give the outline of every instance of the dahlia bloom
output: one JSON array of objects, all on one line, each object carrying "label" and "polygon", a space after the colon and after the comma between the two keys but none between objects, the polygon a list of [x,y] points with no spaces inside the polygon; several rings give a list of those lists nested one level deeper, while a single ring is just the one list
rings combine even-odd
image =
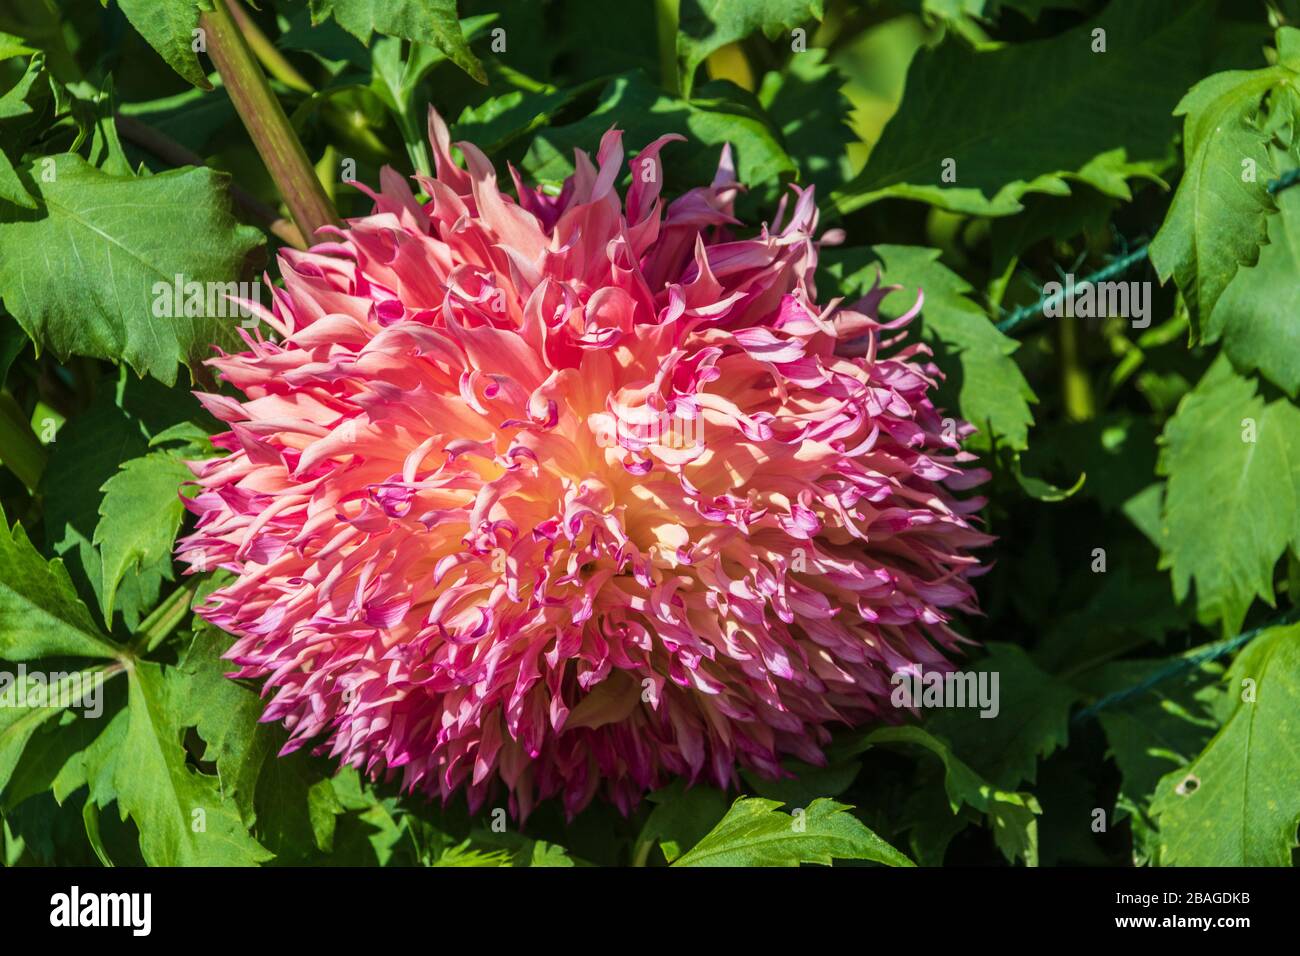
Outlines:
[{"label": "dahlia bloom", "polygon": [[278,337],[245,332],[246,351],[209,362],[244,399],[200,393],[200,401],[230,428],[214,440],[225,456],[195,463],[197,528],[178,549],[197,570],[220,566],[236,575],[199,609],[206,620],[237,637],[227,655],[242,677],[265,678],[266,719],[290,730],[287,752],[327,734],[321,749],[362,770],[447,799],[463,787],[474,810],[502,783],[516,816],[557,793],[573,815],[601,789],[624,811],[674,776],[731,786],[740,767],[776,777],[783,756],[819,764],[832,726],[900,718],[889,702],[891,674],[941,668],[962,639],[948,625],[951,613],[978,611],[969,579],[982,569],[970,550],[991,541],[969,519],[982,502],[952,495],[985,479],[957,444],[973,428],[941,418],[930,397],[938,376],[925,346],[898,332],[921,307],[888,324],[876,316],[888,288],[878,285],[859,303],[817,305],[813,280],[819,245],[813,190],[793,187],[794,202],[749,239],[732,213],[738,185],[725,147],[714,180],[664,205],[659,151],[679,136],[662,136],[636,154],[624,202],[615,190],[625,166],[620,131],[605,133],[594,164],[583,152],[558,196],[528,187],[511,168],[517,199],[500,192],[491,163],[472,144],[458,144],[468,168],[454,163],[446,125],[430,113],[436,177],[416,177],[430,201],[419,203],[401,176],[385,168],[373,210],[307,252],[283,250],[272,308],[259,313]]}]

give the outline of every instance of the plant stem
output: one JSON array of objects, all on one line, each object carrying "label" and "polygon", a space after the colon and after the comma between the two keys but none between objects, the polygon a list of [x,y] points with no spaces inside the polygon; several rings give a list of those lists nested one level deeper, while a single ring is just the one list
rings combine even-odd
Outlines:
[{"label": "plant stem", "polygon": [[634,847],[633,852],[632,867],[646,867],[650,852],[654,844],[654,840],[642,838],[638,840]]},{"label": "plant stem", "polygon": [[557,88],[550,84],[536,80],[531,77],[500,62],[490,62],[494,78],[498,78],[523,91],[536,93],[545,92],[553,92]]},{"label": "plant stem", "polygon": [[0,461],[23,482],[28,489],[34,492],[38,486],[46,464],[48,453],[37,437],[18,403],[7,393],[0,392]]},{"label": "plant stem", "polygon": [[148,653],[154,649],[189,615],[191,602],[197,589],[197,583],[190,583],[177,588],[160,603],[140,624],[134,646],[142,653]]},{"label": "plant stem", "polygon": [[399,103],[395,117],[403,138],[413,169],[426,177],[432,177],[432,166],[425,141],[426,135],[415,118],[408,104]]},{"label": "plant stem", "polygon": [[1093,417],[1095,408],[1091,384],[1086,369],[1083,365],[1079,350],[1078,335],[1081,319],[1066,317],[1059,320],[1058,346],[1059,350],[1062,397],[1066,415],[1071,421],[1084,421]]},{"label": "plant stem", "polygon": [[[1049,305],[1061,306],[1065,298],[1065,288],[1050,296],[1043,295],[1035,302],[1019,308],[995,324],[1002,334],[1009,335],[1026,323],[1043,318]],[[1110,263],[1076,283],[1076,288],[1114,278],[1126,272],[1149,255],[1149,244],[1143,244],[1128,254]]]},{"label": "plant stem", "polygon": [[302,145],[223,1],[215,0],[213,11],[202,13],[200,23],[207,32],[209,57],[220,74],[226,90],[303,236],[310,241],[322,226],[338,223],[338,217],[314,171]]},{"label": "plant stem", "polygon": [[679,74],[676,45],[679,23],[680,0],[655,0],[655,6],[661,85],[666,92],[674,96],[681,95],[682,91]]},{"label": "plant stem", "polygon": [[1205,645],[1194,652],[1177,657],[1169,664],[1133,686],[1106,695],[1074,715],[1071,722],[1079,723],[1113,705],[1120,704],[1145,693],[1168,678],[1193,670],[1204,663],[1218,659],[1241,648],[1271,628],[1290,625],[1300,619],[1300,608],[1291,607],[1264,623],[1229,639]]},{"label": "plant stem", "polygon": [[313,87],[297,70],[274,45],[237,0],[226,0],[229,11],[244,37],[250,49],[270,74],[290,88],[300,92],[309,94],[315,91]]}]

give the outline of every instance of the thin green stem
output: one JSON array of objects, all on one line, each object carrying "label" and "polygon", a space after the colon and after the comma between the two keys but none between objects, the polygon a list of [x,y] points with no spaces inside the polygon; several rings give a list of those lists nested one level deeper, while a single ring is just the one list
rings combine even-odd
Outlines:
[{"label": "thin green stem", "polygon": [[[1063,288],[1052,296],[1042,296],[1034,303],[1020,307],[996,324],[997,329],[1008,336],[1024,324],[1044,317],[1050,307],[1060,307],[1066,296],[1067,289]],[[1149,255],[1149,246],[1144,244],[1127,255],[1115,260],[1096,272],[1075,283],[1076,289],[1120,276]]]},{"label": "thin green stem", "polygon": [[535,79],[498,61],[492,63],[492,70],[495,78],[503,80],[518,89],[532,93],[553,92],[556,88],[552,85]]},{"label": "thin green stem", "polygon": [[229,13],[224,0],[216,0],[213,11],[201,14],[201,24],[207,33],[209,56],[220,74],[224,85],[253,142],[277,185],[291,215],[305,238],[310,242],[322,226],[339,223],[338,217],[283,109],[271,90],[248,45]]},{"label": "thin green stem", "polygon": [[1203,664],[1223,657],[1241,648],[1271,628],[1289,625],[1300,619],[1300,608],[1292,607],[1259,626],[1244,632],[1232,638],[1207,645],[1194,652],[1177,658],[1171,663],[1135,685],[1104,696],[1072,717],[1073,723],[1080,723],[1108,708],[1125,702],[1146,693],[1165,680],[1191,671]]},{"label": "thin green stem", "polygon": [[680,0],[655,0],[655,6],[661,85],[666,92],[673,96],[681,95],[682,89],[680,80],[676,45],[679,25]]},{"label": "thin green stem", "polygon": [[643,867],[647,866],[649,856],[654,844],[653,839],[641,838],[634,847],[633,853],[632,866],[637,867]]},{"label": "thin green stem", "polygon": [[1058,327],[1058,342],[1060,365],[1060,378],[1063,402],[1067,417],[1074,421],[1085,421],[1092,418],[1095,412],[1095,404],[1091,383],[1080,353],[1079,334],[1081,320],[1073,317],[1061,318]]},{"label": "thin green stem", "polygon": [[396,117],[413,168],[423,176],[431,177],[433,172],[426,142],[426,135],[409,109],[404,106],[399,108]]},{"label": "thin green stem", "polygon": [[166,598],[141,622],[133,646],[139,653],[147,654],[158,646],[189,615],[192,601],[198,585],[192,582],[179,587]]},{"label": "thin green stem", "polygon": [[314,88],[274,45],[243,8],[238,0],[226,0],[231,15],[238,26],[252,52],[271,75],[293,90],[308,94],[314,92]]}]

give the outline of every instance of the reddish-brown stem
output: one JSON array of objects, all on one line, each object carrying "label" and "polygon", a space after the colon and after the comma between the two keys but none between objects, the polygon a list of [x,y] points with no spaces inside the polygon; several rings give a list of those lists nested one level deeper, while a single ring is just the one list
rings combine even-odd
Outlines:
[{"label": "reddish-brown stem", "polygon": [[214,0],[214,11],[202,13],[200,23],[206,33],[208,55],[220,74],[226,90],[303,236],[310,242],[322,226],[338,223],[338,217],[282,107],[277,100],[243,36],[231,17],[224,0]]}]

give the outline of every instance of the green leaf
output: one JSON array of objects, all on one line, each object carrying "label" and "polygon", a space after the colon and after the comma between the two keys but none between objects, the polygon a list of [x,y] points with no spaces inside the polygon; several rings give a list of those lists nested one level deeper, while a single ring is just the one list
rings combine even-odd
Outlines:
[{"label": "green leaf", "polygon": [[[429,865],[440,867],[451,866],[508,866],[524,868],[574,867],[575,863],[564,848],[546,841],[532,839],[522,834],[506,831],[499,833],[477,827],[466,840],[456,845],[450,838],[442,836],[448,845],[430,861]],[[410,824],[414,818],[408,815],[404,819]]]},{"label": "green leaf", "polygon": [[6,811],[4,815],[5,841],[21,841],[20,857],[8,856],[11,865],[33,865],[50,866],[58,864],[90,867],[94,862],[93,853],[87,841],[79,814],[62,810],[49,793],[42,793]]},{"label": "green leaf", "polygon": [[31,118],[36,111],[31,99],[48,95],[46,83],[38,83],[44,73],[45,59],[42,54],[32,56],[24,73],[17,83],[0,97],[0,123],[4,128],[3,138],[0,142],[0,198],[25,209],[34,210],[38,206],[31,192],[31,187],[13,166],[14,161],[20,159],[35,132]]},{"label": "green leaf", "polygon": [[1126,500],[1122,507],[1125,516],[1144,536],[1150,542],[1159,549],[1163,534],[1161,526],[1164,501],[1165,484],[1157,480]]},{"label": "green leaf", "polygon": [[[103,679],[103,667],[97,667],[78,671],[61,670],[51,674],[41,673],[39,684],[31,673],[0,671],[0,793],[3,797],[0,804],[12,806],[30,793],[15,797],[9,788],[15,771],[27,753],[29,744],[34,734],[53,718],[62,716],[69,707],[89,706],[95,692],[90,688],[94,681]],[[58,734],[52,734],[48,737],[53,740]]]},{"label": "green leaf", "polygon": [[1038,842],[1036,817],[1042,810],[1032,795],[1000,789],[986,781],[955,755],[949,745],[924,729],[914,726],[886,727],[872,732],[861,741],[860,749],[879,744],[907,744],[924,748],[939,758],[945,769],[944,786],[952,813],[957,815],[964,804],[986,816],[998,846],[1009,861],[1020,857],[1029,866],[1037,865]]},{"label": "green leaf", "polygon": [[48,547],[60,555],[75,547],[79,538],[90,541],[99,518],[98,511],[102,488],[125,462],[148,452],[148,444],[140,423],[121,407],[115,398],[112,379],[100,381],[91,406],[73,416],[58,429],[40,489],[46,503],[43,516],[44,536]]},{"label": "green leaf", "polygon": [[740,797],[722,820],[690,850],[676,860],[673,866],[796,866],[802,863],[831,864],[834,859],[868,860],[892,866],[913,866],[910,860],[871,831],[850,813],[851,807],[826,799],[815,800],[807,809],[788,814],[779,811],[780,802],[761,798]]},{"label": "green leaf", "polygon": [[1059,487],[1041,478],[1025,474],[1022,468],[1021,458],[1019,454],[1013,456],[1011,471],[1017,483],[1023,491],[1036,501],[1054,503],[1069,499],[1085,486],[1087,475],[1081,472],[1070,487]]},{"label": "green leaf", "polygon": [[567,868],[575,866],[575,862],[563,847],[543,841],[535,841],[526,860],[521,860],[517,857],[514,865],[536,868]]},{"label": "green leaf", "polygon": [[1227,693],[1234,710],[1203,752],[1187,767],[1161,779],[1151,812],[1159,827],[1159,864],[1173,866],[1290,866],[1297,841],[1297,826],[1300,822],[1300,752],[1296,745],[1300,732],[1300,625],[1272,629],[1252,641],[1239,655],[1228,672]]},{"label": "green leaf", "polygon": [[14,362],[24,351],[29,341],[23,332],[15,324],[3,323],[0,327],[0,388],[4,387]]},{"label": "green leaf", "polygon": [[[1040,241],[1048,239],[1063,241],[1078,236],[1092,243],[1109,237],[1108,228],[1111,216],[1120,202],[1088,186],[1080,184],[1073,186],[1070,196],[1030,194],[1022,198],[1024,210],[1014,216],[994,218],[990,224],[991,252],[991,271],[998,276],[1004,274],[1012,260]],[[1035,299],[1041,294],[1041,287],[1029,283]]]},{"label": "green leaf", "polygon": [[920,8],[927,19],[937,19],[957,23],[966,20],[975,20],[984,19],[986,15],[986,0],[920,0]]},{"label": "green leaf", "polygon": [[191,84],[206,90],[212,89],[194,51],[194,32],[199,26],[200,10],[212,10],[210,0],[117,0],[118,5],[130,23],[158,53],[166,63]]},{"label": "green leaf", "polygon": [[93,543],[101,551],[102,597],[106,621],[111,623],[117,589],[126,574],[169,557],[184,511],[180,485],[194,477],[182,460],[166,452],[156,452],[129,461],[100,489],[104,494],[99,510],[100,519],[95,529]]},{"label": "green leaf", "polygon": [[309,53],[327,67],[330,73],[339,73],[347,64],[363,71],[369,67],[369,53],[366,47],[334,21],[328,19],[313,24],[311,6],[301,6],[282,12],[285,27],[275,41],[277,46],[283,50],[295,50]]},{"label": "green leaf", "polygon": [[728,805],[726,795],[716,788],[699,785],[688,788],[680,781],[675,781],[671,786],[651,793],[648,798],[654,805],[637,840],[637,848],[641,857],[633,862],[642,863],[651,846],[657,843],[666,861],[671,864],[686,851],[696,845],[727,813]]},{"label": "green leaf", "polygon": [[[874,247],[824,251],[823,260],[826,272],[837,281],[841,292],[847,295],[865,295],[879,273],[884,283],[903,286],[903,291],[891,295],[882,306],[882,314],[893,319],[915,304],[917,289],[925,295],[920,323],[922,338],[936,349],[936,362],[947,377],[940,391],[941,404],[950,401],[965,420],[996,436],[1013,449],[1025,449],[1033,419],[1030,404],[1038,401],[1012,357],[1018,343],[998,331],[981,308],[967,297],[972,290],[964,279],[938,262],[939,251],[921,247],[882,245]],[[983,446],[992,444],[986,437]]]},{"label": "green leaf", "polygon": [[488,850],[471,846],[471,841],[467,839],[456,845],[448,847],[431,860],[429,865],[435,867],[473,868],[510,866],[511,861],[510,853],[502,849]]},{"label": "green leaf", "polygon": [[818,197],[828,196],[833,188],[842,184],[850,174],[846,147],[857,140],[848,123],[851,104],[841,91],[847,81],[832,64],[825,62],[826,51],[818,48],[809,50],[792,58],[784,69],[770,71],[764,78],[757,96],[768,114],[779,127],[788,153],[799,166],[801,182],[815,184]]},{"label": "green leaf", "polygon": [[[38,83],[45,71],[45,56],[38,54],[32,57],[22,77],[0,97],[0,121],[6,121],[34,115],[36,108],[30,100],[34,97],[42,97],[46,95],[45,84]],[[4,145],[12,150],[18,145],[8,139]]]},{"label": "green leaf", "polygon": [[[1255,264],[1267,233],[1266,217],[1275,207],[1265,187],[1275,172],[1269,149],[1270,123],[1295,124],[1296,116],[1297,71],[1300,67],[1300,30],[1284,28],[1278,32],[1279,63],[1261,70],[1220,72],[1197,83],[1177,106],[1176,115],[1186,116],[1184,132],[1185,171],[1163,225],[1150,245],[1150,259],[1162,282],[1173,276],[1194,319],[1207,319],[1240,266]],[[1265,118],[1261,106],[1271,100],[1275,115]]]},{"label": "green leaf", "polygon": [[[338,816],[344,812],[329,779],[317,770],[311,757],[303,750],[286,756],[275,756],[273,742],[284,739],[281,730],[262,724],[252,739],[252,747],[260,750],[266,741],[265,753],[252,756],[253,766],[261,768],[255,782],[255,837],[269,850],[276,854],[276,865],[297,865],[320,862],[319,852],[329,853],[333,847]],[[234,775],[245,780],[232,779],[232,774],[221,772],[223,788],[243,787],[233,793],[247,824],[254,819],[242,806],[250,792],[244,765],[235,763]],[[247,695],[255,697],[254,693],[241,688]]]},{"label": "green leaf", "polygon": [[343,766],[330,781],[338,804],[348,813],[339,819],[332,858],[346,861],[350,864],[387,865],[396,855],[399,843],[412,840],[420,832],[431,828],[417,819],[412,825],[412,818],[400,812],[394,797],[379,799],[374,789],[354,768]]},{"label": "green leaf", "polygon": [[1038,20],[1044,10],[1053,9],[1081,11],[1088,9],[1092,4],[1092,0],[997,0],[997,7],[999,12],[1009,9],[1015,9],[1022,13],[1028,18],[1034,21]]},{"label": "green leaf", "polygon": [[805,806],[818,797],[834,798],[839,796],[850,788],[861,771],[861,764],[855,760],[832,759],[826,766],[819,767],[791,759],[782,762],[782,768],[795,776],[776,779],[769,779],[757,773],[745,770],[741,771],[742,779],[756,795],[777,800],[785,804],[795,806]]},{"label": "green leaf", "polygon": [[[717,81],[705,85],[690,103],[662,94],[638,71],[613,78],[602,93],[596,108],[585,118],[567,126],[542,128],[537,132],[522,165],[539,182],[559,183],[573,172],[573,150],[578,147],[594,154],[603,133],[615,124],[625,131],[623,143],[631,153],[663,134],[674,132],[687,136],[689,144],[670,144],[664,152],[668,181],[694,186],[712,180],[721,149],[700,149],[730,143],[734,152],[738,177],[745,183],[763,183],[796,170],[759,107],[745,104],[745,92],[727,82]],[[674,156],[674,146],[682,155]]]},{"label": "green leaf", "polygon": [[33,429],[33,423],[24,409],[8,393],[0,393],[0,464],[10,476],[24,487],[34,489],[39,486],[47,459],[47,452]]},{"label": "green leaf", "polygon": [[332,15],[337,23],[367,46],[373,33],[379,33],[435,46],[479,83],[486,83],[486,75],[480,62],[470,49],[458,17],[455,0],[311,0],[312,20],[318,24]]},{"label": "green leaf", "polygon": [[[1173,602],[1168,576],[1155,567],[1155,554],[1146,542],[1129,533],[1108,545],[1105,573],[1092,573],[1095,562],[1091,545],[1066,550],[1079,555],[1068,583],[1053,594],[1051,614],[1034,649],[1034,660],[1051,673],[1083,671],[1164,637],[1167,632],[1186,629],[1187,618]],[[1097,541],[1110,541],[1111,529],[1122,525],[1103,525],[1094,532]],[[1036,577],[1032,565],[1024,576],[1031,587]],[[1134,607],[1141,607],[1142,614],[1134,614]],[[1088,690],[1093,685],[1077,684]]]},{"label": "green leaf", "polygon": [[955,752],[992,784],[1006,790],[1014,790],[1024,781],[1034,782],[1038,761],[1067,744],[1070,709],[1080,696],[1078,691],[1041,670],[1019,646],[997,642],[987,643],[988,655],[963,671],[987,672],[997,676],[997,714],[986,718],[975,708],[941,710],[928,717],[927,728],[950,742]]},{"label": "green leaf", "polygon": [[1084,422],[1058,422],[1036,433],[1034,445],[1022,458],[1022,465],[1034,472],[1068,477],[1082,472],[1088,478],[1080,491],[1082,496],[1096,501],[1105,512],[1117,512],[1133,497],[1151,484],[1155,476],[1157,427],[1147,419],[1127,412],[1109,412]]},{"label": "green leaf", "polygon": [[35,200],[31,195],[27,187],[21,180],[9,159],[4,152],[0,149],[0,198],[7,201],[28,209],[36,209],[37,205]]},{"label": "green leaf", "polygon": [[1104,807],[1100,789],[1110,787],[1110,781],[1097,774],[1095,754],[1085,756],[1067,753],[1044,764],[1033,794],[1043,810],[1038,822],[1039,866],[1080,865],[1112,865],[1113,853],[1103,847],[1110,842],[1104,830],[1093,830],[1101,821],[1099,811]]},{"label": "green leaf", "polygon": [[736,42],[758,31],[775,40],[813,19],[821,20],[824,14],[823,0],[682,0],[679,9],[677,48],[681,70],[683,95],[689,97],[695,72],[711,53],[730,43]]},{"label": "green leaf", "polygon": [[[522,45],[510,47],[509,65],[531,76],[548,76],[549,65],[559,59],[564,63],[564,77],[571,82],[578,82],[615,75],[638,69],[653,77],[667,88],[672,78],[662,72],[666,69],[676,69],[675,46],[666,50],[660,48],[659,21],[667,12],[661,3],[621,3],[615,16],[611,16],[608,0],[566,0],[562,3],[542,4],[512,4],[503,9],[504,23],[516,34],[544,36],[549,41],[526,48]],[[675,42],[672,37],[664,37],[663,43]]]},{"label": "green leaf", "polygon": [[107,806],[117,798],[115,779],[119,755],[122,751],[130,721],[129,708],[123,706],[114,715],[100,734],[89,745],[81,755],[81,772],[88,787],[88,799],[102,808]]},{"label": "green leaf", "polygon": [[115,766],[114,783],[123,820],[129,815],[139,830],[141,852],[150,866],[216,866],[253,865],[271,858],[269,853],[250,836],[233,801],[222,794],[219,781],[189,767],[181,740],[185,724],[179,714],[184,702],[177,699],[163,668],[156,664],[136,660],[130,671],[129,723]]},{"label": "green leaf", "polygon": [[496,151],[543,126],[578,93],[576,88],[560,90],[549,88],[535,91],[514,90],[485,100],[477,106],[467,106],[450,131],[453,141],[469,141],[487,153]]},{"label": "green leaf", "polygon": [[[139,179],[102,173],[74,154],[60,154],[52,168],[53,182],[34,172],[44,217],[0,224],[0,295],[9,311],[37,343],[61,357],[74,354],[125,362],[134,370],[173,384],[178,361],[193,370],[217,346],[237,343],[233,318],[199,317],[155,318],[155,283],[171,288],[178,274],[187,282],[226,282],[236,279],[248,254],[263,241],[258,230],[234,223],[225,192],[229,177],[206,168],[179,170]],[[177,241],[177,229],[184,228],[184,241]]]},{"label": "green leaf", "polygon": [[[433,169],[428,153],[427,99],[416,91],[427,73],[448,58],[436,47],[425,43],[413,42],[408,43],[396,37],[379,37],[372,46],[369,55],[371,74],[370,89],[394,116],[415,170],[423,175],[432,175]],[[495,14],[465,19],[461,24],[463,32],[468,39],[496,18]]]},{"label": "green leaf", "polygon": [[[903,100],[860,174],[836,196],[836,206],[845,213],[887,197],[921,200],[951,211],[988,216],[1007,216],[1022,209],[1020,199],[1032,191],[1066,196],[1070,180],[1081,181],[1112,197],[1130,199],[1127,178],[1154,176],[1167,164],[1176,123],[1170,114],[1182,93],[1200,76],[1211,31],[1211,4],[1181,0],[1149,0],[1141,3],[1111,3],[1099,18],[1048,39],[979,51],[951,38],[934,51],[920,51],[909,72]],[[1107,52],[1093,53],[1093,30],[1105,29]]]},{"label": "green leaf", "polygon": [[214,452],[209,433],[192,421],[184,421],[165,428],[149,439],[149,447],[154,448],[169,445],[175,446],[173,450],[187,459],[194,457],[210,457]]},{"label": "green leaf", "polygon": [[37,52],[34,48],[27,46],[24,40],[20,37],[5,33],[0,31],[0,61],[18,56],[29,55]]},{"label": "green leaf", "polygon": [[1171,570],[1175,599],[1181,603],[1195,581],[1198,618],[1207,625],[1219,621],[1225,636],[1237,633],[1254,598],[1273,604],[1273,569],[1289,542],[1300,542],[1297,504],[1300,487],[1300,411],[1283,399],[1266,405],[1252,380],[1236,375],[1226,357],[1219,357],[1165,426],[1159,471],[1168,477],[1162,523],[1161,568]]},{"label": "green leaf", "polygon": [[[317,761],[304,751],[278,757],[277,753],[287,737],[280,725],[260,723],[265,703],[255,687],[226,676],[235,666],[221,658],[232,639],[216,628],[200,623],[177,670],[169,674],[169,691],[178,708],[177,720],[185,726],[193,726],[204,744],[202,760],[215,766],[221,796],[236,807],[245,826],[251,828],[258,842],[275,854],[279,866],[318,862],[315,851],[329,851],[333,843],[336,819],[344,809]],[[203,600],[202,589],[195,602]]]},{"label": "green leaf", "polygon": [[924,771],[915,777],[897,822],[899,831],[907,833],[909,851],[920,867],[938,867],[944,865],[949,847],[954,838],[971,827],[981,825],[981,815],[965,804],[954,813],[943,785],[938,776]]},{"label": "green leaf", "polygon": [[[1189,764],[1208,742],[1218,726],[1209,711],[1209,699],[1219,693],[1214,685],[1222,676],[1224,668],[1207,661],[1174,676],[1164,678],[1149,690],[1099,711],[1097,718],[1106,736],[1108,747],[1121,773],[1120,809],[1145,807],[1162,776]],[[1138,686],[1186,658],[1187,654],[1175,658],[1110,662],[1075,682],[1097,697]]]},{"label": "green leaf", "polygon": [[[0,805],[11,807],[29,798],[49,793],[61,806],[71,793],[85,784],[82,766],[82,753],[100,727],[100,720],[90,716],[96,703],[93,691],[89,690],[88,683],[94,678],[83,671],[82,700],[73,699],[56,720],[45,721],[28,743],[9,781]],[[75,697],[79,689],[72,683],[66,692]],[[98,703],[102,706],[102,695]]]},{"label": "green leaf", "polygon": [[31,544],[22,525],[16,522],[11,529],[4,515],[0,510],[0,660],[17,662],[58,655],[98,658],[116,658],[120,651],[99,630],[85,605],[78,597],[61,560],[46,561]]},{"label": "green leaf", "polygon": [[1231,280],[1203,325],[1203,338],[1207,343],[1222,339],[1224,349],[1236,368],[1245,373],[1257,370],[1293,397],[1300,391],[1300,324],[1294,320],[1300,313],[1300,284],[1294,280],[1300,273],[1300,190],[1294,187],[1277,194],[1279,212],[1267,220],[1268,242],[1260,251],[1256,265],[1242,267]]},{"label": "green leaf", "polygon": [[219,92],[209,93],[193,88],[154,99],[121,103],[118,110],[121,114],[138,120],[201,155],[209,151],[208,147],[222,128],[236,118],[234,107],[229,97],[221,87],[219,74],[213,74]]},{"label": "green leaf", "polygon": [[[132,393],[153,379],[130,380],[125,390],[116,387],[112,376],[99,381],[92,404],[59,427],[42,480],[44,539],[48,550],[64,559],[76,588],[87,604],[97,604],[103,614],[102,560],[91,543],[99,516],[101,489],[117,472],[120,465],[149,451],[143,423],[121,406]],[[157,600],[164,575],[170,577],[170,554],[121,580],[114,604],[129,630],[133,630]]]},{"label": "green leaf", "polygon": [[236,804],[245,822],[251,825],[255,817],[253,801],[256,784],[266,759],[275,749],[269,727],[258,723],[265,705],[256,690],[226,677],[234,666],[220,658],[232,640],[216,628],[200,624],[175,676],[173,686],[179,707],[178,720],[188,726],[194,726],[205,745],[202,760],[215,764],[223,795]]},{"label": "green leaf", "polygon": [[100,862],[105,867],[113,867],[114,865],[103,843],[100,828],[98,807],[93,801],[87,800],[82,806],[82,814],[87,838]]}]

